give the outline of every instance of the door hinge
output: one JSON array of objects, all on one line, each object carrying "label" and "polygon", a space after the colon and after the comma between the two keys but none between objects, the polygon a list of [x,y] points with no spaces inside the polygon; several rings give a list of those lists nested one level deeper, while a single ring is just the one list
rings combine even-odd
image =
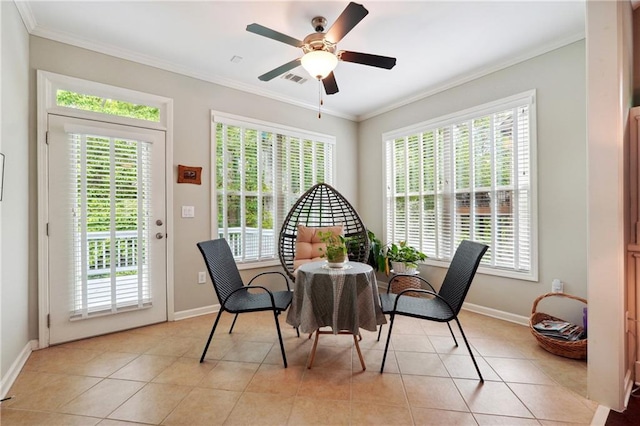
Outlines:
[{"label": "door hinge", "polygon": [[50,328],[50,314],[47,314],[47,328]]},{"label": "door hinge", "polygon": [[49,142],[49,138],[48,137],[49,133],[50,132],[46,131],[45,136],[45,142],[48,146]]},{"label": "door hinge", "polygon": [[47,223],[46,226],[46,236],[49,236],[49,223]]}]

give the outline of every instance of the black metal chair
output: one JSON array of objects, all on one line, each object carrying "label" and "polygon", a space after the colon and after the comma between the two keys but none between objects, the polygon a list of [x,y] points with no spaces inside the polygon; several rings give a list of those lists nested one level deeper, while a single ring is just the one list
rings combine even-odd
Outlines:
[{"label": "black metal chair", "polygon": [[[457,324],[481,381],[484,381],[472,351],[458,319],[458,315],[480,262],[488,247],[479,243],[465,240],[458,246],[439,292],[436,292],[432,285],[422,278],[410,274],[411,278],[418,279],[431,289],[406,289],[397,294],[390,293],[391,285],[394,279],[408,275],[399,274],[391,278],[387,288],[387,292],[380,295],[382,309],[384,313],[390,315],[390,324],[382,362],[380,372],[383,372],[394,322],[395,316],[400,315],[439,322],[446,322],[455,344],[459,346],[449,322],[454,320]],[[407,293],[422,293],[423,297],[408,297]],[[379,341],[382,330],[382,325],[378,335]]]},{"label": "black metal chair", "polygon": [[349,260],[366,263],[369,255],[369,240],[366,228],[358,214],[348,201],[333,187],[325,183],[320,183],[313,186],[302,195],[291,208],[283,223],[279,236],[278,248],[280,261],[290,279],[295,280],[294,261],[296,250],[297,225],[304,225],[310,227],[326,227],[338,225],[343,225],[343,235],[349,238],[348,248]]},{"label": "black metal chair", "polygon": [[[249,283],[245,286],[238,270],[230,248],[226,240],[224,238],[196,243],[203,256],[217,296],[221,306],[199,362],[203,362],[221,315],[225,311],[235,314],[229,333],[231,333],[237,320],[238,314],[247,312],[272,311],[274,315],[284,366],[288,367],[278,319],[278,315],[289,307],[292,301],[292,293],[286,276],[280,272],[267,272],[261,273],[252,278]],[[265,286],[251,285],[255,279],[266,274],[279,274],[285,279],[287,291],[270,291]]]}]

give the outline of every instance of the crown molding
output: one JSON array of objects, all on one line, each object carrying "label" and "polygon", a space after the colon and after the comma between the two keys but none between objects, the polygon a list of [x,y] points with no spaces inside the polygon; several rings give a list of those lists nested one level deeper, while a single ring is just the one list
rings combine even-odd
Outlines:
[{"label": "crown molding", "polygon": [[31,34],[37,26],[37,22],[34,15],[29,3],[26,1],[14,0],[14,2],[23,22],[25,26],[27,31]]},{"label": "crown molding", "polygon": [[504,69],[549,52],[576,42],[585,38],[584,32],[572,35],[566,38],[529,51],[522,55],[494,65],[483,68],[474,72],[468,73],[428,89],[416,95],[391,104],[385,107],[357,117],[357,121],[363,121],[431,96],[444,91]]},{"label": "crown molding", "polygon": [[[218,76],[205,74],[177,64],[139,53],[105,44],[81,38],[64,32],[47,29],[36,25],[29,33],[36,36],[115,57],[183,75],[256,95],[261,96],[310,110],[317,110],[317,104],[311,104],[284,96],[275,92],[259,88]],[[357,117],[353,115],[347,114],[328,108],[322,108],[323,114],[356,121]]]}]

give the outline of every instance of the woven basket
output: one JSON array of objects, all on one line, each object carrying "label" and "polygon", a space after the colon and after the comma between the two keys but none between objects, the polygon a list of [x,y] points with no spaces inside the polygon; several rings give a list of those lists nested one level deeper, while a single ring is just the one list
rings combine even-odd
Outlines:
[{"label": "woven basket", "polygon": [[587,355],[587,339],[583,339],[574,341],[567,341],[546,336],[540,333],[534,328],[534,325],[545,319],[563,321],[563,320],[542,312],[536,312],[538,303],[543,299],[549,297],[563,297],[580,301],[587,305],[587,300],[579,297],[563,293],[548,293],[538,297],[534,302],[532,308],[532,314],[529,323],[531,332],[541,346],[550,353],[561,356],[574,359],[586,359]]},{"label": "woven basket", "polygon": [[[391,292],[397,294],[404,290],[409,289],[421,289],[421,283],[419,279],[413,277],[405,276],[397,276],[392,278],[391,287]],[[404,294],[404,295],[416,297],[420,297],[422,294],[414,292],[409,292]]]}]

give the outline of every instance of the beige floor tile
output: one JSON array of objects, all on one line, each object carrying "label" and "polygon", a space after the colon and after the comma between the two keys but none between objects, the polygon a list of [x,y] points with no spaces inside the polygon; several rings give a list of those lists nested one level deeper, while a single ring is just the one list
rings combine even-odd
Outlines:
[{"label": "beige floor tile", "polygon": [[179,357],[183,355],[194,348],[195,346],[200,344],[201,339],[190,337],[170,336],[162,339],[162,341],[145,352],[147,354],[174,356]]},{"label": "beige floor tile", "polygon": [[577,397],[558,386],[519,384],[508,384],[512,390],[528,408],[534,415],[538,419],[542,419],[555,421],[581,423],[590,423],[595,412]]},{"label": "beige floor tile", "polygon": [[100,426],[123,426],[140,425],[144,425],[144,423],[133,422],[129,422],[125,421],[108,419],[103,419],[97,424]]},{"label": "beige floor tile", "polygon": [[256,363],[249,363],[226,361],[220,361],[196,386],[201,387],[235,391],[244,391],[246,387],[250,382],[260,365]]},{"label": "beige floor tile", "polygon": [[304,373],[301,385],[300,385],[297,396],[304,397],[321,399],[342,400],[349,400],[351,395],[351,372],[347,370],[320,369],[312,368]]},{"label": "beige floor tile", "polygon": [[[361,349],[371,349],[384,350],[387,335],[384,330],[379,341],[377,339],[378,331],[374,332],[363,330],[361,330],[361,334],[362,338],[359,342]],[[390,344],[390,349],[392,349],[394,345]],[[384,329],[388,331],[388,326]]]},{"label": "beige floor tile", "polygon": [[154,336],[136,333],[132,331],[128,331],[105,336],[105,340],[109,343],[109,351],[141,354],[158,344],[162,342],[162,338],[158,336]]},{"label": "beige floor tile", "polygon": [[[205,358],[205,360],[221,360],[224,356],[234,345],[234,341],[226,334],[219,337],[217,331],[208,348]],[[205,346],[207,336],[202,339],[200,347],[196,351],[195,347],[186,352],[185,355],[189,354],[194,355],[199,359],[201,356]]]},{"label": "beige floor tile", "polygon": [[157,376],[163,371],[177,360],[177,358],[173,357],[143,354],[138,357],[122,368],[110,375],[110,378],[118,379],[142,381],[150,381]]},{"label": "beige floor tile", "polygon": [[412,408],[427,408],[467,412],[470,411],[451,378],[424,376],[418,376],[402,375],[403,380],[406,393],[409,403]]},{"label": "beige floor tile", "polygon": [[[375,372],[379,372],[381,367],[382,359],[384,354],[384,350],[374,349],[367,349],[361,348],[362,354],[368,371]],[[398,365],[394,351],[388,350],[384,371],[385,374],[399,374],[400,371]],[[352,355],[352,371],[357,372],[361,369],[360,361],[357,352],[353,350]]]},{"label": "beige floor tile", "polygon": [[532,362],[528,360],[508,358],[496,358],[486,357],[485,360],[501,378],[505,382],[554,385],[557,383],[538,368]]},{"label": "beige floor tile", "polygon": [[372,403],[357,401],[352,401],[351,406],[351,425],[409,425],[413,424],[411,413],[408,407],[383,405]]},{"label": "beige floor tile", "polygon": [[[406,317],[396,317],[393,327],[392,335],[400,334],[419,335],[425,335],[425,331],[422,323],[427,321]],[[386,339],[387,334],[389,329],[389,320],[387,324],[383,326],[382,336]]]},{"label": "beige floor tile", "polygon": [[195,386],[204,379],[218,362],[214,361],[200,363],[198,359],[194,358],[180,358],[164,370],[152,380],[155,383],[162,383],[189,386]]},{"label": "beige floor tile", "polygon": [[108,418],[127,421],[146,423],[159,424],[174,409],[189,392],[191,388],[183,386],[149,383],[108,416]]},{"label": "beige floor tile", "polygon": [[260,424],[269,425],[286,425],[293,406],[294,397],[284,397],[281,395],[258,393],[244,392],[231,412],[224,424],[227,425],[239,424],[248,425],[256,425]]},{"label": "beige floor tile", "polygon": [[[453,355],[441,354],[440,356],[450,376],[454,378],[479,379],[479,377],[474,365],[471,357],[467,355]],[[475,358],[481,373],[484,380],[500,381],[500,378],[484,359],[482,357],[476,356]]]},{"label": "beige floor tile", "polygon": [[92,377],[74,376],[63,376],[42,386],[38,389],[32,392],[24,393],[22,397],[16,398],[11,405],[11,408],[20,408],[34,410],[44,410],[53,411],[70,401],[93,386],[98,383],[101,379]]},{"label": "beige floor tile", "polygon": [[351,401],[361,401],[391,405],[407,406],[407,401],[401,376],[396,374],[381,374],[377,372],[365,372],[353,374],[351,388],[352,386]]},{"label": "beige floor tile", "polygon": [[107,377],[115,372],[130,362],[138,356],[138,354],[113,352],[104,352],[86,363],[71,365],[68,370],[68,374],[81,375],[99,377]]},{"label": "beige floor tile", "polygon": [[295,396],[301,383],[305,368],[304,366],[292,366],[285,368],[280,365],[262,364],[258,369],[246,388],[246,392],[261,393],[270,393],[288,396]]},{"label": "beige floor tile", "polygon": [[401,372],[402,374],[417,375],[424,375],[445,377],[449,376],[447,371],[439,356],[434,353],[399,352],[395,351],[396,358]]},{"label": "beige floor tile", "polygon": [[58,411],[70,414],[98,417],[102,418],[106,417],[128,399],[144,386],[144,383],[124,380],[105,379],[73,400],[59,408]]},{"label": "beige floor tile", "polygon": [[507,385],[501,382],[495,382],[487,381],[481,384],[478,380],[455,379],[453,380],[472,413],[500,415],[529,418],[534,417],[520,401]]},{"label": "beige floor tile", "polygon": [[414,352],[435,352],[435,349],[426,335],[420,335],[398,334],[393,333],[391,340],[395,351]]},{"label": "beige floor tile", "polygon": [[[456,336],[458,342],[458,346],[456,346],[454,340],[450,335],[444,336],[437,336],[429,335],[429,339],[437,353],[441,354],[460,355],[464,355],[468,356],[469,354],[468,350],[461,337],[462,336]],[[472,349],[474,356],[480,356],[477,350],[472,347]],[[470,341],[470,345],[471,345],[474,342]]]},{"label": "beige floor tile", "polygon": [[[306,366],[312,345],[312,341],[307,340],[306,336],[300,336],[302,337],[289,341],[285,341],[284,345],[288,366]],[[283,365],[281,350],[279,344],[274,344],[273,346],[263,361],[264,364]]]},{"label": "beige floor tile", "polygon": [[52,373],[67,373],[71,368],[77,364],[84,364],[101,354],[101,351],[68,348],[62,347],[50,347],[45,349],[39,350],[32,353],[24,367],[24,371],[36,371]]},{"label": "beige floor tile", "polygon": [[48,412],[1,408],[0,413],[0,423],[5,426],[33,426],[40,425],[63,426],[90,426],[98,424],[101,419],[97,418],[79,416]]},{"label": "beige floor tile", "polygon": [[518,349],[518,345],[501,339],[473,338],[475,339],[470,340],[470,344],[484,357],[495,357],[518,358],[526,359],[526,356]]},{"label": "beige floor tile", "polygon": [[288,424],[293,426],[302,425],[348,425],[350,421],[350,401],[328,400],[320,400],[313,398],[296,397],[294,401],[293,408],[290,416],[288,420]]},{"label": "beige floor tile", "polygon": [[12,396],[13,398],[2,403],[2,407],[9,407],[17,401],[22,399],[47,384],[64,377],[64,375],[52,373],[43,373],[35,371],[23,371],[19,375],[7,394],[7,396]]},{"label": "beige floor tile", "polygon": [[225,354],[222,359],[226,361],[248,362],[261,363],[274,345],[271,343],[265,343],[244,341],[240,341],[234,343]]},{"label": "beige floor tile", "polygon": [[[325,346],[323,343],[323,336],[321,335],[318,343],[314,360],[312,367],[313,369],[324,368],[329,369],[346,370],[351,371],[352,368],[352,347],[348,346]],[[354,340],[350,337],[352,345]],[[355,348],[353,350],[355,353]]]},{"label": "beige floor tile", "polygon": [[415,425],[436,426],[447,426],[451,425],[462,426],[476,426],[477,424],[472,414],[467,412],[452,411],[432,409],[422,408],[411,408]]},{"label": "beige floor tile", "polygon": [[500,416],[481,414],[473,414],[479,426],[536,426],[541,424],[535,419]]},{"label": "beige floor tile", "polygon": [[204,425],[212,425],[223,424],[240,397],[242,393],[231,391],[211,389],[194,388],[178,405],[163,422],[164,425],[183,425],[187,426]]}]

